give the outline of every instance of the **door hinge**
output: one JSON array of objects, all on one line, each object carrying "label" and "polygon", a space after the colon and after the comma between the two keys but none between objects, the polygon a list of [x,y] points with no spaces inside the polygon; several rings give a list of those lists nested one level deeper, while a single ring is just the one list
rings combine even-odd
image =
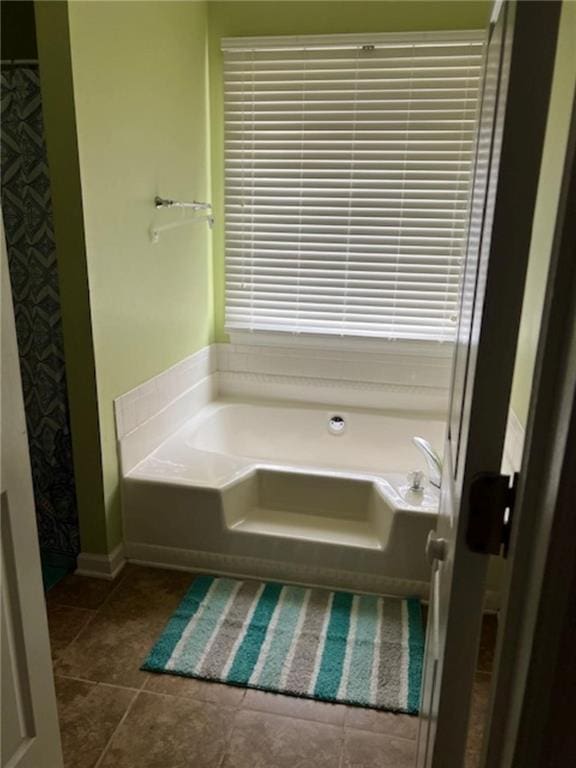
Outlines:
[{"label": "door hinge", "polygon": [[469,496],[469,514],[466,541],[468,546],[473,552],[507,556],[510,538],[510,532],[519,474],[516,473],[512,476],[494,473],[481,473],[472,480]]}]

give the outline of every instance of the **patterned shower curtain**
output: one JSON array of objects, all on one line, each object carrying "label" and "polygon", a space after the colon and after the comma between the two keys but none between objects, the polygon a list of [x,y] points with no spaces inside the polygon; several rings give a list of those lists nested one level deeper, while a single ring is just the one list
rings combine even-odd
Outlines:
[{"label": "patterned shower curtain", "polygon": [[39,75],[37,69],[30,67],[14,67],[2,70],[1,89],[1,196],[15,314],[40,545],[42,552],[74,556],[80,551],[70,432],[56,254],[53,226],[49,177],[45,145]]}]

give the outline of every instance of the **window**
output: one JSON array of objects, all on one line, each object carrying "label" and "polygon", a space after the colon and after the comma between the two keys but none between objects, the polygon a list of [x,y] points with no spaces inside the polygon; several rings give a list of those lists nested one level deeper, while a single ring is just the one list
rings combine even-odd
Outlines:
[{"label": "window", "polygon": [[437,34],[246,39],[224,39],[226,235],[226,327],[230,330],[259,330],[397,339],[447,340],[453,338],[457,320],[459,282],[465,248],[483,54],[483,35],[475,32]]}]

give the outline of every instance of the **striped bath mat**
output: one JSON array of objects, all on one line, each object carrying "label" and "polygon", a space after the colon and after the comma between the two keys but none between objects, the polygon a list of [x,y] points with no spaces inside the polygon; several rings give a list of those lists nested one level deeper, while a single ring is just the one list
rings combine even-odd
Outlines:
[{"label": "striped bath mat", "polygon": [[418,711],[424,644],[420,604],[417,599],[384,598],[271,583],[202,576],[195,580],[142,666],[146,670],[202,679],[304,697],[414,714]]}]

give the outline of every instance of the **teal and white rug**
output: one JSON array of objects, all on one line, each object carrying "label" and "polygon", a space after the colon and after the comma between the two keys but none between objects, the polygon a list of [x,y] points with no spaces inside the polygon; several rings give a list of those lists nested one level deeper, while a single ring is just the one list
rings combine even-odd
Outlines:
[{"label": "teal and white rug", "polygon": [[414,598],[398,599],[306,588],[275,583],[201,576],[196,578],[144,663],[142,669],[333,702],[345,703],[412,714],[418,714],[424,643],[420,601]]}]

